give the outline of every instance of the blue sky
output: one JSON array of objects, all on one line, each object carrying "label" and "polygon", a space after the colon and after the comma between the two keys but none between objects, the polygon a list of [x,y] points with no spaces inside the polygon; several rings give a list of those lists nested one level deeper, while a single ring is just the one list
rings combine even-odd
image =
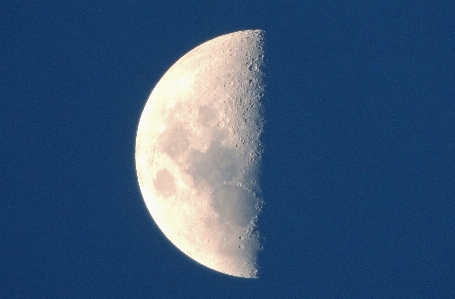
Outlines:
[{"label": "blue sky", "polygon": [[[455,4],[396,1],[325,1],[284,1],[174,2],[136,1],[129,3],[107,1],[58,3],[24,1],[4,4],[1,9],[0,79],[1,122],[0,297],[9,298],[453,298],[455,294],[455,133]],[[179,57],[203,42],[220,35],[244,29],[265,30],[266,78],[264,151],[261,183],[265,205],[258,224],[265,248],[260,255],[260,280],[247,280],[222,275],[197,264],[178,251],[157,228],[143,203],[137,182],[134,163],[135,132],[145,100],[162,75]]]}]

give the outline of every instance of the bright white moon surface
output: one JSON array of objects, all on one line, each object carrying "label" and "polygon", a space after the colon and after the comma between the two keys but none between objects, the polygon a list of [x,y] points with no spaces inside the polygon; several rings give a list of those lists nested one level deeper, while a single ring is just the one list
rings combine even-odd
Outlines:
[{"label": "bright white moon surface", "polygon": [[258,174],[262,149],[260,138],[263,126],[262,110],[260,102],[264,89],[262,68],[264,56],[263,49],[263,32],[259,30],[246,30],[217,37],[193,49],[176,62],[164,75],[153,90],[143,110],[137,131],[135,156],[138,180],[143,197],[150,214],[163,233],[178,249],[197,262],[216,271],[235,276],[249,278],[258,277],[257,255],[260,249],[257,221],[263,202],[258,181]]}]

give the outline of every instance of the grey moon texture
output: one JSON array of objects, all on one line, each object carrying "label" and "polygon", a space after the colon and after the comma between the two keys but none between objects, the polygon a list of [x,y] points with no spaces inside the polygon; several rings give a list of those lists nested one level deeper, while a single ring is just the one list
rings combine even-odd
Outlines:
[{"label": "grey moon texture", "polygon": [[262,110],[260,100],[264,91],[262,67],[264,59],[263,44],[263,30],[247,30],[224,35],[208,41],[190,51],[177,61],[164,75],[157,84],[147,101],[141,116],[137,132],[135,156],[138,181],[143,198],[152,217],[165,236],[180,250],[195,261],[209,268],[230,275],[248,278],[256,278],[258,274],[257,256],[261,248],[257,226],[257,221],[263,202],[258,179],[262,148],[260,138],[263,127]]}]

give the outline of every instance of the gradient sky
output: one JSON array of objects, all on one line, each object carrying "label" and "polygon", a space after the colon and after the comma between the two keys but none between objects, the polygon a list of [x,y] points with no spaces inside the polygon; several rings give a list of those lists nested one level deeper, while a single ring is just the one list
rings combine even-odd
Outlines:
[{"label": "gradient sky", "polygon": [[[0,7],[0,176],[0,298],[455,298],[455,3],[431,3],[401,1],[283,1],[199,1],[195,4],[181,1],[80,1],[67,2],[29,1],[9,1]],[[230,277],[207,269],[182,254],[162,234],[149,215],[139,191],[134,164],[135,135],[140,115],[151,90],[168,68],[187,51],[216,36],[244,29],[265,30],[266,83],[263,167],[260,180],[265,202],[259,223],[264,249],[259,256],[260,279],[252,280]]]}]

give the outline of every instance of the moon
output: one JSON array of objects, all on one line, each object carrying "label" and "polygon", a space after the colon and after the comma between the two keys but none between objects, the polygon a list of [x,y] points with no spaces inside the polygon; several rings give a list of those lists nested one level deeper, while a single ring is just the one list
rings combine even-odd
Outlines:
[{"label": "moon", "polygon": [[263,148],[260,138],[263,128],[263,109],[260,102],[264,89],[262,66],[264,61],[263,40],[264,33],[260,30],[246,30],[220,36],[202,44],[181,57],[164,75],[154,88],[144,107],[137,130],[135,156],[138,181],[143,198],[152,218],[167,238],[181,251],[195,261],[218,272],[245,278],[257,278],[258,272],[257,257],[261,248],[257,224],[263,201],[258,180],[262,152]]}]

